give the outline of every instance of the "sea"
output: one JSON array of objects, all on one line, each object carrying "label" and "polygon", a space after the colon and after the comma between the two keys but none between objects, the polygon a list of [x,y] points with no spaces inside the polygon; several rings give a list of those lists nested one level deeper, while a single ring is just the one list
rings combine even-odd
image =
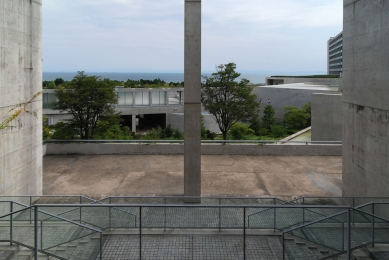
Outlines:
[{"label": "sea", "polygon": [[[150,73],[152,72],[144,73],[126,73],[104,72],[85,72],[85,74],[90,75],[94,75],[99,76],[102,78],[108,78],[112,80],[125,81],[128,79],[134,80],[138,80],[142,79],[149,80],[157,79],[158,78],[167,82],[180,82],[184,81],[184,73]],[[289,73],[281,72],[266,72],[252,73],[254,72],[247,73],[241,72],[241,78],[246,78],[252,83],[257,84],[266,82],[266,77],[277,75],[313,75],[324,74],[319,72],[287,72]],[[77,73],[78,72],[43,72],[43,81],[52,81],[57,78],[61,78],[67,81],[72,80]],[[202,73],[203,76],[211,76],[212,73]]]}]

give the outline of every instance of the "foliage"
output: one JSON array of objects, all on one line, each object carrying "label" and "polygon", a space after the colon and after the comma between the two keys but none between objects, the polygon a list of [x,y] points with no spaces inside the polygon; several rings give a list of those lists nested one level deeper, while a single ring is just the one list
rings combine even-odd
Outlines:
[{"label": "foliage", "polygon": [[71,119],[67,120],[59,126],[59,130],[64,133],[74,136],[75,131],[81,139],[92,139],[95,133],[98,134],[104,132],[105,122],[109,123],[111,128],[114,124],[118,124],[120,115],[114,111],[114,106],[117,102],[117,96],[114,90],[114,85],[110,80],[106,79],[103,80],[96,76],[86,76],[83,71],[78,73],[73,80],[57,87],[55,92],[58,99],[53,108],[60,111],[66,111],[73,116]]},{"label": "foliage", "polygon": [[311,117],[311,105],[312,104],[308,103],[306,104],[300,108],[298,108],[290,106],[285,106],[285,109],[287,112],[284,117],[284,121],[286,125],[288,128],[297,129],[302,129],[310,125]]},{"label": "foliage", "polygon": [[46,122],[46,118],[43,114],[42,119],[42,128],[43,140],[45,140],[50,139],[52,134],[51,135],[51,130],[49,126],[48,126]]},{"label": "foliage", "polygon": [[230,132],[234,140],[245,140],[246,138],[246,136],[250,136],[255,134],[254,130],[251,129],[248,124],[245,124],[237,122],[231,127]]},{"label": "foliage", "polygon": [[210,140],[214,140],[216,136],[216,133],[209,130],[206,130],[206,139]]},{"label": "foliage", "polygon": [[172,82],[168,83],[163,80],[162,80],[159,78],[152,80],[146,80],[142,79],[138,80],[131,80],[129,79],[125,82],[123,82],[124,87],[127,88],[166,88],[183,87],[184,83],[185,82],[175,82],[177,83]]},{"label": "foliage", "polygon": [[273,127],[272,125],[271,132],[271,136],[278,138],[285,137],[283,136],[287,135],[287,130],[284,126],[274,125]]},{"label": "foliage", "polygon": [[55,85],[57,86],[62,85],[65,81],[61,78],[56,78],[54,81]]},{"label": "foliage", "polygon": [[264,110],[264,114],[262,118],[262,124],[265,129],[270,130],[275,125],[276,125],[275,111],[273,107],[271,105],[267,105]]},{"label": "foliage", "polygon": [[254,131],[256,135],[261,135],[261,123],[258,117],[255,117],[250,123],[250,128]]},{"label": "foliage", "polygon": [[142,135],[136,136],[136,139],[147,140],[156,140],[165,139],[179,140],[183,140],[184,136],[182,132],[181,133],[178,129],[174,129],[169,125],[164,129],[163,129],[159,126],[156,128],[151,129],[151,130],[144,135]]},{"label": "foliage", "polygon": [[216,73],[212,73],[212,77],[204,77],[206,83],[202,85],[202,104],[206,110],[210,112],[217,123],[223,135],[223,139],[227,140],[227,133],[235,122],[250,122],[253,118],[258,117],[259,109],[259,104],[256,100],[256,95],[252,93],[253,86],[249,85],[249,81],[247,79],[243,79],[239,82],[234,81],[242,74],[235,72],[236,64],[232,63],[230,63],[223,65],[218,65]]},{"label": "foliage", "polygon": [[37,92],[37,93],[33,95],[33,96],[29,101],[22,103],[18,104],[13,108],[8,112],[10,112],[14,111],[12,115],[8,117],[0,123],[0,130],[7,128],[13,128],[9,124],[14,120],[23,112],[34,115],[36,117],[37,117],[37,113],[28,109],[28,105],[32,103],[34,99],[36,99],[40,94],[41,96],[42,92]]},{"label": "foliage", "polygon": [[54,139],[74,139],[79,138],[79,136],[77,130],[73,128],[68,127],[64,122],[61,121],[56,124],[52,126],[54,131],[51,137]]}]

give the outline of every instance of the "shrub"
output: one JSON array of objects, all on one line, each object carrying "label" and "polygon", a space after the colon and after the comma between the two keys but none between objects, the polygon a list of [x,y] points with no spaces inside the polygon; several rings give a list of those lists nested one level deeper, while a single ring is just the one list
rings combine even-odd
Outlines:
[{"label": "shrub", "polygon": [[246,136],[254,135],[254,131],[248,126],[250,125],[240,123],[236,123],[231,127],[230,132],[234,140],[242,140],[246,139]]},{"label": "shrub", "polygon": [[276,138],[280,138],[286,135],[287,129],[285,127],[281,126],[273,126],[271,130],[272,131],[271,135]]}]

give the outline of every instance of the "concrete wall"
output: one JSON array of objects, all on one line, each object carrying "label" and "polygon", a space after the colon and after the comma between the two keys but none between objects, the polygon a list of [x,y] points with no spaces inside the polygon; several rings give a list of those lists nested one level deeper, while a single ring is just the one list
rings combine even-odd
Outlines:
[{"label": "concrete wall", "polygon": [[[171,113],[173,114],[169,114],[169,119],[168,124],[169,124],[175,129],[179,129],[182,133],[184,130],[184,113]],[[209,113],[203,112],[202,115],[203,115],[204,125],[207,130],[218,133],[220,132],[220,130],[216,122]]]},{"label": "concrete wall", "polygon": [[303,78],[283,77],[266,77],[266,85],[286,84],[305,83],[315,83],[329,85],[338,85],[339,78]]},{"label": "concrete wall", "polygon": [[311,121],[312,130],[311,139],[313,141],[342,141],[342,126],[343,122],[342,115],[342,94],[316,94],[312,94]]},{"label": "concrete wall", "polygon": [[389,196],[389,58],[389,1],[375,0],[344,0],[343,62],[343,142],[344,146],[343,153],[343,196]]},{"label": "concrete wall", "polygon": [[[0,0],[0,7],[0,122],[12,114],[8,111],[17,105],[29,101],[37,92],[41,91],[42,81],[42,25],[41,0]],[[37,113],[37,117],[24,112],[10,124],[14,127],[0,130],[0,195],[37,195],[42,194],[42,98],[40,95],[26,108]]]},{"label": "concrete wall", "polygon": [[262,99],[261,110],[260,114],[260,118],[262,118],[264,109],[266,105],[268,105],[267,100],[270,99],[271,104],[275,110],[275,116],[279,122],[283,122],[285,111],[284,107],[287,106],[301,107],[303,105],[311,101],[312,95],[314,93],[324,93],[333,94],[337,93],[338,89],[339,88],[333,87],[304,84],[292,84],[288,85],[268,86],[260,86],[254,88],[254,92],[257,96],[258,103],[261,97]]},{"label": "concrete wall", "polygon": [[[226,145],[218,144],[201,144],[201,154],[206,155],[246,155],[281,156],[341,156],[342,152],[342,145],[269,145],[235,144]],[[71,154],[92,155],[99,154],[103,155],[112,154],[184,154],[184,144],[97,144],[60,144],[48,143],[46,155]]]}]

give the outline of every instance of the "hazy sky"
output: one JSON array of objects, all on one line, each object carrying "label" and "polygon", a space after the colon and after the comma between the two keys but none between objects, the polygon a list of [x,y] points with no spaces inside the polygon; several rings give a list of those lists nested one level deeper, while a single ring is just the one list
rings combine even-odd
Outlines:
[{"label": "hazy sky", "polygon": [[[129,72],[158,72],[183,71],[184,61],[184,0],[44,0],[43,5],[43,68],[45,72],[56,71]],[[262,71],[326,71],[327,53],[327,40],[342,31],[343,0],[202,0],[202,71],[213,71],[217,64],[236,62],[239,70]]]}]

